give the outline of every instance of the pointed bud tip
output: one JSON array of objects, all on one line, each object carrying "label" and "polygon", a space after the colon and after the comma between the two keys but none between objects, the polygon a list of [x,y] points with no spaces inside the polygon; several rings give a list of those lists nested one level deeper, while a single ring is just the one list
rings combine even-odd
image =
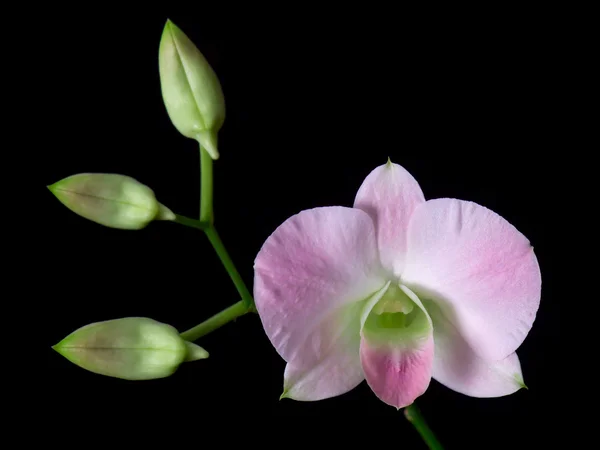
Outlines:
[{"label": "pointed bud tip", "polygon": [[391,157],[388,157],[386,165],[386,167],[391,168],[393,164],[390,158]]},{"label": "pointed bud tip", "polygon": [[286,398],[289,398],[288,395],[289,390],[288,389],[284,389],[284,390],[280,396],[279,399],[280,401]]},{"label": "pointed bud tip", "polygon": [[158,203],[158,210],[157,214],[153,220],[174,221],[176,220],[176,215],[167,207],[161,203]]},{"label": "pointed bud tip", "polygon": [[189,341],[185,341],[187,352],[186,356],[185,361],[188,362],[194,361],[202,359],[206,359],[209,357],[209,353],[203,348]]},{"label": "pointed bud tip", "polygon": [[217,149],[215,148],[213,149],[206,149],[209,154],[213,160],[218,160],[220,157],[220,155]]},{"label": "pointed bud tip", "polygon": [[162,32],[159,46],[160,50],[158,51],[162,51],[163,47],[166,46],[172,45],[174,37],[172,32],[177,28],[175,24],[168,18],[164,25]]},{"label": "pointed bud tip", "polygon": [[196,134],[196,139],[202,148],[210,155],[213,160],[218,160],[220,156],[217,145],[218,139],[217,133],[213,131],[204,131]]},{"label": "pointed bud tip", "polygon": [[58,353],[63,356],[65,356],[64,351],[65,349],[62,344],[63,344],[63,341],[60,342],[50,347]]},{"label": "pointed bud tip", "polygon": [[165,21],[164,29],[167,30],[172,29],[170,28],[176,25],[170,20],[172,19],[167,18],[166,23]]}]

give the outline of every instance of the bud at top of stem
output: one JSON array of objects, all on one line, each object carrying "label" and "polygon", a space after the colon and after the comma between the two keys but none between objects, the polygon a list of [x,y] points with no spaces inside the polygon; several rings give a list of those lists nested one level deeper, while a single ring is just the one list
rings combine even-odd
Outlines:
[{"label": "bud at top of stem", "polygon": [[83,173],[70,176],[47,187],[56,196],[58,200],[75,213],[87,219],[108,227],[131,230],[144,228],[150,222],[154,220],[175,220],[175,215],[166,207],[158,202],[152,189],[130,177],[117,174]]},{"label": "bud at top of stem", "polygon": [[182,135],[197,140],[206,150],[213,159],[218,159],[217,134],[223,124],[225,117],[225,104],[224,97],[220,83],[213,69],[199,50],[183,31],[168,19],[164,28],[159,47],[159,69],[162,95],[165,106],[173,124]]}]

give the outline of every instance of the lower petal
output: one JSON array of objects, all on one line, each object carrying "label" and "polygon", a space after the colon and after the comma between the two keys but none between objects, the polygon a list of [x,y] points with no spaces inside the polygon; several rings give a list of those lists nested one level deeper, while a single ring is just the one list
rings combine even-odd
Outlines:
[{"label": "lower petal", "polygon": [[417,297],[405,287],[392,285],[378,303],[373,307],[364,321],[361,333],[360,355],[362,367],[367,382],[375,394],[384,402],[399,409],[413,403],[415,399],[424,393],[429,386],[434,356],[434,344],[431,320]]},{"label": "lower petal", "polygon": [[324,338],[329,343],[317,361],[295,358],[287,363],[284,375],[284,391],[281,397],[302,401],[313,401],[325,399],[343,394],[351,390],[364,380],[360,356],[360,330],[362,321],[361,310],[369,309],[382,298],[389,286],[389,281],[385,286],[369,298],[359,303],[347,305],[319,323],[319,327],[322,331],[318,343],[308,340],[307,345],[312,348],[320,348]]},{"label": "lower petal", "polygon": [[518,357],[515,352],[500,361],[487,360],[478,356],[465,341],[450,321],[445,318],[440,308],[432,300],[423,300],[424,305],[431,317],[434,328],[435,352],[432,377],[445,386],[464,395],[481,398],[507,396],[525,387]]},{"label": "lower petal", "polygon": [[298,366],[291,363],[287,363],[284,375],[284,391],[281,398],[289,398],[299,401],[317,401],[341,395],[353,389],[364,380],[358,349],[353,347],[350,352],[345,349],[332,353],[315,365]]}]

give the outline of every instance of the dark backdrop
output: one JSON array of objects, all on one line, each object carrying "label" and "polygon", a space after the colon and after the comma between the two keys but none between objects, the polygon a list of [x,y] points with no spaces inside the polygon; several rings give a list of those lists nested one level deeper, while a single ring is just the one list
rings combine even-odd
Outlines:
[{"label": "dark backdrop", "polygon": [[[44,186],[81,171],[125,173],[152,187],[160,201],[182,215],[197,216],[199,199],[198,151],[194,142],[179,135],[171,123],[161,101],[157,61],[158,42],[166,19],[171,18],[199,47],[220,77],[227,104],[227,118],[220,134],[220,159],[214,164],[216,226],[247,284],[251,286],[253,260],[262,243],[281,222],[303,209],[329,205],[350,205],[365,175],[389,157],[415,175],[427,198],[454,197],[482,203],[505,217],[531,240],[541,265],[544,293],[535,325],[519,351],[527,389],[500,399],[474,399],[455,393],[434,381],[418,403],[446,448],[526,448],[552,440],[557,375],[554,356],[559,318],[553,284],[552,236],[548,226],[553,198],[552,153],[557,131],[547,119],[552,106],[550,70],[555,34],[543,28],[541,16],[514,13],[464,16],[462,12],[395,16],[375,9],[350,20],[340,11],[326,19],[320,10],[286,10],[242,11],[231,5],[218,12],[197,6],[179,10],[53,9],[34,45],[50,98],[43,106],[46,123],[39,190],[45,212],[41,257],[44,267],[32,288],[43,286],[44,298],[37,316],[45,320],[42,339],[43,369],[37,374],[43,393],[32,420],[50,427],[49,440],[61,439],[64,430],[51,424],[82,419],[77,428],[84,433],[110,434],[126,419],[131,433],[164,431],[165,419],[176,435],[187,435],[202,445],[203,436],[215,435],[227,441],[239,437],[264,444],[282,445],[320,433],[334,442],[365,438],[367,444],[408,448],[425,448],[402,414],[380,402],[364,383],[347,395],[315,403],[279,401],[284,364],[268,341],[256,315],[246,316],[198,341],[212,354],[208,360],[182,366],[172,378],[130,383],[96,375],[75,366],[49,348],[73,330],[91,322],[129,316],[147,316],[185,330],[239,299],[235,290],[203,234],[176,224],[156,223],[139,232],[111,230],[82,219],[60,205]],[[227,423],[235,432],[218,432],[218,423]],[[177,420],[191,419],[196,426],[177,425]]]}]

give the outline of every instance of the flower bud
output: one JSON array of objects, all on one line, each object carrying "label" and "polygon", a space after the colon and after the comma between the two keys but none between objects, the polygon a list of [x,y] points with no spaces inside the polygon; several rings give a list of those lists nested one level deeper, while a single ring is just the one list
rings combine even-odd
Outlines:
[{"label": "flower bud", "polygon": [[217,147],[217,134],[225,120],[225,101],[220,83],[214,71],[200,51],[181,29],[168,20],[164,28],[159,47],[159,70],[163,100],[171,120],[174,125],[181,134],[189,138],[196,139],[200,144],[210,155],[215,160],[219,158],[219,153]]},{"label": "flower bud", "polygon": [[108,227],[133,230],[142,229],[150,222],[154,220],[176,220],[173,212],[158,202],[152,190],[131,177],[115,174],[84,173],[67,177],[49,186],[50,191],[70,210],[87,219]]},{"label": "flower bud", "polygon": [[89,371],[102,375],[129,380],[146,380],[166,377],[172,375],[182,362],[208,358],[208,354],[202,347],[182,339],[175,327],[147,318],[130,317],[89,324],[80,328],[69,335],[52,348],[58,352],[73,363]]}]

